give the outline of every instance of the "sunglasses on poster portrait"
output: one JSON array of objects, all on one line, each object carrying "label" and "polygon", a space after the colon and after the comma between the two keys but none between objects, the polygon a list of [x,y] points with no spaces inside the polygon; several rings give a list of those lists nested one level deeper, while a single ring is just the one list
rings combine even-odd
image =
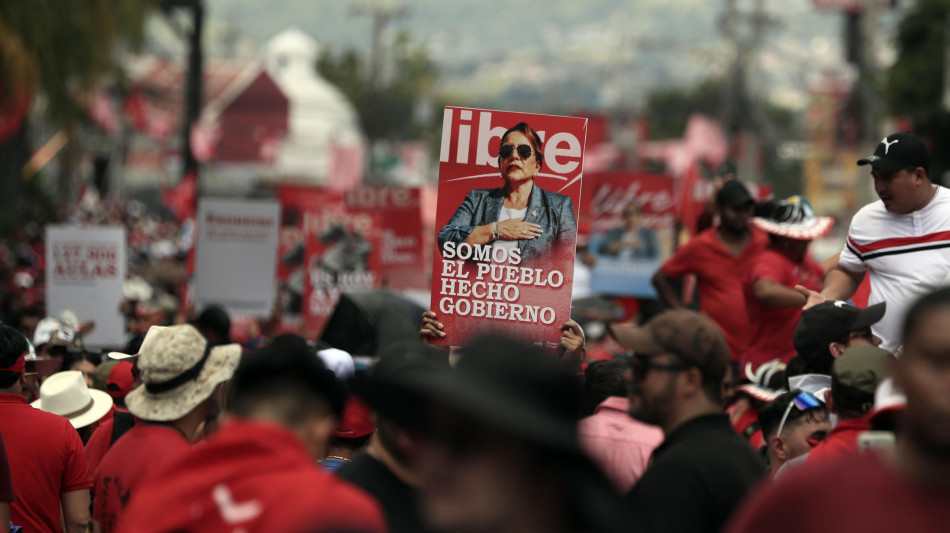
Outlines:
[{"label": "sunglasses on poster portrait", "polygon": [[500,147],[499,152],[499,157],[502,159],[506,159],[512,156],[515,150],[516,150],[521,159],[527,159],[532,155],[533,151],[532,147],[530,145],[524,144],[516,146],[509,144],[505,144]]}]

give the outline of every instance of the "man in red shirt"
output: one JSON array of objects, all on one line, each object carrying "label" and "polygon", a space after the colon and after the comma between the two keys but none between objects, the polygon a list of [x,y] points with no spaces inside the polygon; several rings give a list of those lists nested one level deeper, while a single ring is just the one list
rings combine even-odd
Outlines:
[{"label": "man in red shirt", "polygon": [[748,344],[749,320],[745,310],[745,301],[742,290],[742,276],[749,266],[751,259],[764,249],[768,241],[764,233],[757,229],[751,228],[749,222],[752,215],[754,200],[744,185],[734,179],[725,183],[715,196],[721,220],[719,225],[699,233],[667,260],[651,279],[660,298],[668,308],[674,309],[685,307],[670,283],[670,279],[678,279],[688,274],[697,275],[701,311],[713,319],[725,335],[733,361],[737,360]]},{"label": "man in red shirt", "polygon": [[858,453],[858,438],[861,433],[872,429],[869,417],[874,404],[875,392],[880,382],[885,376],[893,357],[888,351],[879,348],[866,346],[847,349],[834,363],[832,369],[832,385],[828,404],[830,411],[837,414],[838,422],[826,440],[817,445],[808,456],[806,464],[822,463],[837,458]]},{"label": "man in red shirt", "polygon": [[166,465],[135,493],[119,525],[119,530],[140,533],[176,531],[225,532],[268,532],[355,531],[370,533],[385,531],[385,523],[378,505],[360,490],[321,469],[315,461],[325,452],[327,440],[337,426],[344,405],[344,393],[340,385],[301,337],[283,335],[268,346],[243,356],[230,387],[229,410],[233,417],[205,443]]},{"label": "man in red shirt", "polygon": [[[894,382],[906,393],[907,407],[902,416],[896,447],[890,452],[857,454],[824,464],[819,468],[806,467],[796,470],[754,495],[733,518],[729,533],[799,533],[836,533],[847,531],[866,533],[890,533],[896,531],[912,531],[916,533],[944,533],[950,523],[950,389],[947,385],[950,380],[950,289],[942,289],[918,300],[910,309],[903,324],[903,353],[893,364]],[[808,502],[807,505],[790,505],[789,502]]]},{"label": "man in red shirt", "polygon": [[776,204],[767,218],[755,218],[752,223],[769,234],[769,247],[752,259],[753,265],[745,275],[743,286],[750,328],[749,345],[740,358],[742,368],[754,372],[760,364],[776,359],[786,364],[797,353],[793,344],[794,333],[807,297],[794,288],[800,286],[816,289],[821,285],[824,274],[823,268],[806,253],[811,240],[827,234],[833,226],[833,218],[815,216],[809,203],[803,197],[795,196]]},{"label": "man in red shirt", "polygon": [[93,516],[102,532],[112,532],[128,501],[150,473],[178,455],[189,450],[201,423],[218,417],[221,408],[220,384],[230,378],[240,358],[241,349],[238,343],[213,347],[191,324],[168,327],[152,326],[141,346],[137,361],[142,384],[126,396],[127,409],[142,421],[120,438],[103,457],[95,476]]},{"label": "man in red shirt", "polygon": [[26,340],[16,329],[0,324],[0,433],[5,443],[16,500],[10,506],[11,521],[31,533],[50,533],[62,531],[60,524],[61,511],[68,533],[85,532],[89,524],[89,489],[92,485],[80,437],[67,418],[31,407],[21,394],[25,379],[25,355],[29,348]]}]

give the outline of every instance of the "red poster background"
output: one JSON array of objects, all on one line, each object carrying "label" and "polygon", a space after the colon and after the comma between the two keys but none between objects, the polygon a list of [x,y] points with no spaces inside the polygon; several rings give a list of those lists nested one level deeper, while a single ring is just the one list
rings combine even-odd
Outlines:
[{"label": "red poster background", "polygon": [[[476,334],[490,331],[518,337],[537,346],[554,349],[560,334],[560,326],[570,318],[571,293],[576,234],[569,241],[545,253],[542,257],[516,265],[508,262],[500,265],[443,258],[436,236],[433,257],[431,309],[436,312],[447,335],[439,343],[460,346]],[[447,107],[444,112],[436,221],[436,234],[452,217],[471,189],[494,189],[503,185],[497,161],[501,135],[519,122],[526,122],[542,137],[543,166],[535,179],[535,186],[571,198],[575,220],[579,214],[584,143],[586,138],[587,119]],[[518,269],[522,276],[517,283],[500,283],[506,287],[515,285],[518,297],[492,300],[470,296],[452,295],[451,283],[463,281],[492,281],[489,274],[479,277],[479,265],[494,268],[512,267]],[[460,301],[465,306],[493,304],[495,315],[510,316],[510,304],[518,304],[526,309],[521,319],[474,317],[458,309]],[[519,282],[525,275],[561,281],[556,288]],[[538,321],[524,321],[528,305],[538,310]],[[498,312],[498,304],[504,304],[503,310]]]},{"label": "red poster background", "polygon": [[421,207],[421,189],[400,187],[365,187],[348,191],[345,196],[346,207],[349,213],[375,213],[381,218],[380,245],[380,264],[382,271],[381,286],[398,290],[407,289],[427,289],[429,280],[427,275],[425,250],[422,243],[423,235],[423,225]]},{"label": "red poster background", "polygon": [[381,279],[380,254],[380,217],[366,213],[352,213],[321,218],[321,225],[311,227],[314,234],[306,239],[304,266],[306,272],[302,302],[302,329],[308,338],[319,338],[342,293],[351,290],[378,287]]}]

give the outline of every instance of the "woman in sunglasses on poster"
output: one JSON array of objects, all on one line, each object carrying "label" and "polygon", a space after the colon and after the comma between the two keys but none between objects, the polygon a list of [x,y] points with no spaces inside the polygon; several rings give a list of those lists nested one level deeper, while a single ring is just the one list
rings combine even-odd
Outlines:
[{"label": "woman in sunglasses on poster", "polygon": [[444,257],[449,258],[490,260],[514,264],[531,260],[545,254],[562,240],[570,244],[577,230],[573,206],[570,197],[541,189],[534,180],[542,168],[544,159],[541,138],[530,125],[522,121],[505,132],[501,139],[498,158],[498,167],[504,184],[500,188],[471,190],[453,216],[438,234],[439,245]]}]

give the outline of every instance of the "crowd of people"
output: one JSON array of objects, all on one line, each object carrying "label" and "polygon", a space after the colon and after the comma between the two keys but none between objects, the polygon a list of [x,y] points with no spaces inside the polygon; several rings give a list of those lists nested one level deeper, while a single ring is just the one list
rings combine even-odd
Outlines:
[{"label": "crowd of people", "polygon": [[[581,325],[568,320],[553,353],[508,337],[485,335],[454,351],[428,344],[446,332],[434,311],[420,316],[419,340],[386,344],[375,354],[353,354],[292,333],[264,336],[242,346],[231,341],[231,319],[222,307],[211,306],[192,316],[178,316],[175,302],[156,305],[154,262],[180,255],[182,244],[141,245],[134,274],[144,281],[129,284],[129,345],[103,354],[82,342],[94,324],[80,322],[74,310],[35,311],[43,271],[35,237],[24,232],[7,252],[7,292],[0,334],[0,532],[347,532],[624,532],[945,531],[950,520],[950,304],[950,192],[930,181],[927,148],[910,133],[890,134],[866,160],[879,200],[861,209],[852,220],[845,249],[823,265],[812,260],[807,245],[832,227],[800,197],[757,204],[739,180],[725,181],[715,195],[719,222],[680,247],[652,277],[661,301],[669,308],[648,320],[612,323],[608,333],[625,355],[598,361],[590,356]],[[689,274],[697,276],[700,310],[686,308],[673,282]],[[176,229],[126,215],[126,222],[170,238]],[[871,285],[868,306],[848,302],[866,275]],[[156,290],[173,298],[173,281]],[[352,356],[375,356],[368,368]]]}]

